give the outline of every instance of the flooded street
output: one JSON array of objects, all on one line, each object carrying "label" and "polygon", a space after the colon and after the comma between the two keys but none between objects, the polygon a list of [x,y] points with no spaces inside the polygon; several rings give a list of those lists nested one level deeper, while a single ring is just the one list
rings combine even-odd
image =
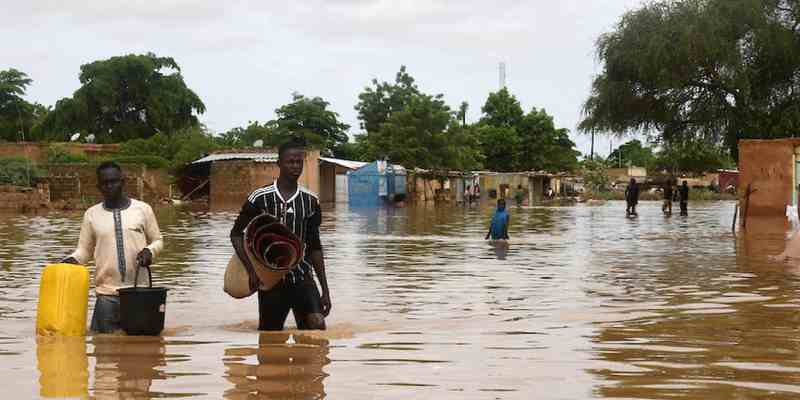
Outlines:
[{"label": "flooded street", "polygon": [[496,248],[483,241],[492,209],[418,208],[356,211],[343,207],[325,210],[322,233],[333,305],[328,332],[257,333],[257,297],[237,301],[222,292],[222,274],[232,251],[228,236],[236,212],[194,212],[167,208],[156,211],[166,244],[153,269],[155,285],[169,287],[164,337],[142,338],[103,335],[76,339],[37,339],[34,334],[40,269],[71,252],[77,243],[81,214],[0,215],[0,366],[5,398],[22,399],[43,397],[289,399],[420,398],[455,399],[676,399],[787,399],[800,397],[800,268],[768,261],[766,255],[782,252],[787,233],[779,221],[748,221],[748,234],[737,239],[730,231],[734,202],[690,203],[690,217],[662,217],[659,202],[642,202],[638,219],[625,219],[623,202],[611,202],[599,207],[511,208],[510,248]]}]

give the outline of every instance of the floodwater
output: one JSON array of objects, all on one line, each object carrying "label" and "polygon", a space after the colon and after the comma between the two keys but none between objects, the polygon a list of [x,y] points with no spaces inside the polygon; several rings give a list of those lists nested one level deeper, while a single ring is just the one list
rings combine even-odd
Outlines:
[{"label": "floodwater", "polygon": [[81,214],[0,215],[0,376],[5,398],[88,397],[92,398],[367,399],[429,398],[446,399],[787,399],[800,397],[800,267],[769,261],[765,256],[782,251],[788,232],[781,221],[748,220],[747,233],[731,234],[732,202],[693,203],[690,217],[662,217],[658,202],[642,202],[638,219],[625,219],[623,202],[594,206],[512,209],[511,245],[506,249],[482,241],[492,209],[427,208],[357,211],[342,207],[324,212],[323,236],[333,303],[328,332],[257,333],[257,299],[234,300],[222,291],[223,270],[232,251],[227,238],[235,213],[162,209],[157,212],[167,246],[154,268],[155,285],[169,287],[166,329],[161,338],[102,335],[78,339],[36,338],[34,334],[39,274],[43,265],[69,253],[76,244]]}]

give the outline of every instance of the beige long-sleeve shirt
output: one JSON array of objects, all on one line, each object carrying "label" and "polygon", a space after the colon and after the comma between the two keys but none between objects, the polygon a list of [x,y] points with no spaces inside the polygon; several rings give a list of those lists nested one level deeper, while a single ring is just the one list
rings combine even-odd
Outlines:
[{"label": "beige long-sleeve shirt", "polygon": [[[84,215],[77,249],[71,255],[80,263],[85,265],[94,257],[96,267],[95,284],[97,293],[103,295],[117,295],[117,289],[132,286],[136,269],[136,259],[139,252],[147,247],[155,259],[163,247],[162,237],[152,208],[146,203],[131,198],[130,206],[119,211],[121,226],[120,234],[123,244],[118,250],[113,210],[105,209],[102,203],[93,206],[86,211]],[[118,254],[124,254],[125,274],[124,281],[120,271]],[[146,270],[142,269],[139,276],[139,285],[148,285]]]}]

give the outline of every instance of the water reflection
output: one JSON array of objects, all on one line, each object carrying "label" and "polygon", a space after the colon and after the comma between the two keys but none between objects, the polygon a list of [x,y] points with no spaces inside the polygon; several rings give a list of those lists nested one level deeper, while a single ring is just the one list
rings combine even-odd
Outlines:
[{"label": "water reflection", "polygon": [[233,400],[246,399],[271,399],[275,398],[296,399],[320,399],[325,397],[324,380],[327,375],[322,369],[331,362],[328,357],[329,343],[327,339],[301,334],[262,332],[259,336],[259,343],[257,348],[243,347],[229,348],[225,350],[227,374],[226,379],[235,386],[225,392],[225,398]]},{"label": "water reflection", "polygon": [[36,353],[39,374],[40,396],[47,398],[86,397],[88,393],[88,381],[89,377],[88,364],[87,358],[85,337],[38,337]]},{"label": "water reflection", "polygon": [[165,345],[163,337],[137,337],[106,335],[96,335],[90,340],[95,350],[89,355],[95,358],[94,383],[94,394],[97,399],[142,398],[161,397],[151,391],[152,381],[166,379],[166,375],[160,368],[167,366]]}]

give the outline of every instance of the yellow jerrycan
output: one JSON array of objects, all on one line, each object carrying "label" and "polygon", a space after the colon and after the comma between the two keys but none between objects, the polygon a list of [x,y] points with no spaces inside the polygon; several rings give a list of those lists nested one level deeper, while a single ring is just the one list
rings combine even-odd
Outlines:
[{"label": "yellow jerrycan", "polygon": [[85,336],[86,330],[89,282],[89,270],[84,266],[69,264],[52,264],[45,267],[41,276],[36,329],[37,335],[50,336],[56,335],[67,336]]}]

